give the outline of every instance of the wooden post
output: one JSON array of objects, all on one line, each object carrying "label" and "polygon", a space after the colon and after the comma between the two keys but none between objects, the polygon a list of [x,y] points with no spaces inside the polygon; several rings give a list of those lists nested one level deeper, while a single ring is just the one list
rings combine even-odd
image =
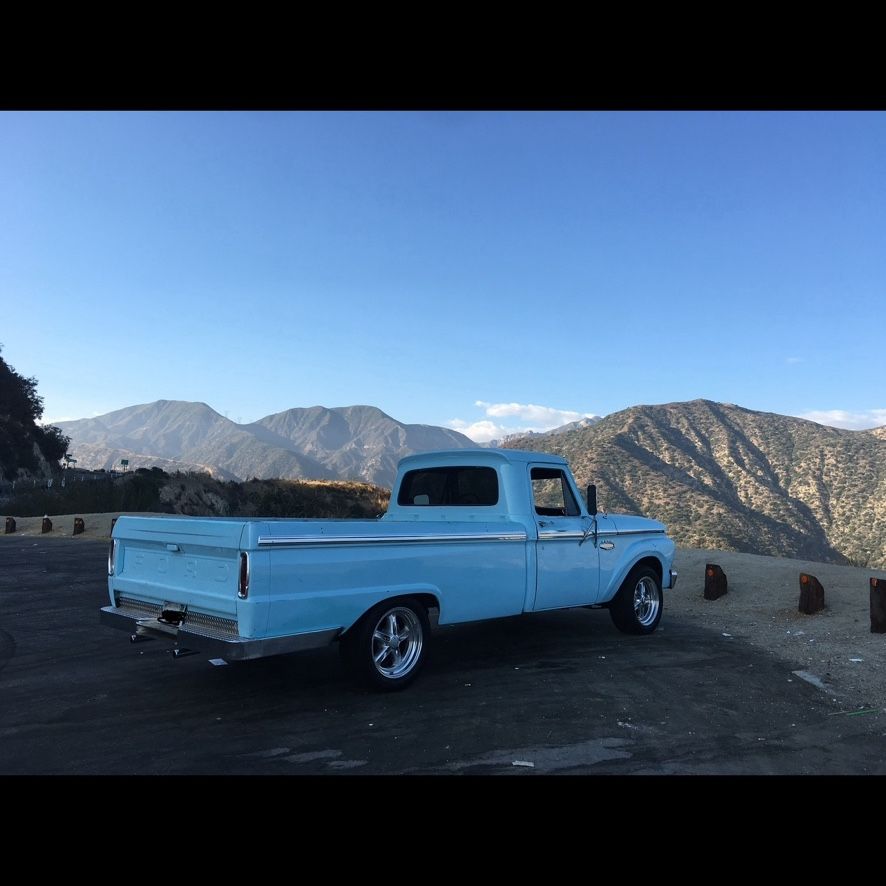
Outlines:
[{"label": "wooden post", "polygon": [[800,578],[800,589],[799,612],[806,614],[813,614],[825,608],[824,597],[824,589],[816,577],[810,574],[801,573]]},{"label": "wooden post", "polygon": [[82,517],[75,517],[74,521],[73,530],[73,535],[77,535],[83,533],[85,529],[85,523]]},{"label": "wooden post", "polygon": [[14,518],[10,516],[7,516],[5,522],[5,534],[11,534],[15,533],[16,529],[16,522]]},{"label": "wooden post", "polygon": [[705,575],[704,598],[710,600],[715,600],[727,593],[727,578],[721,567],[716,564],[707,564],[705,570]]},{"label": "wooden post", "polygon": [[871,632],[876,633],[886,633],[886,580],[879,579],[875,577],[870,577],[870,606]]},{"label": "wooden post", "polygon": [[43,517],[41,529],[41,535],[52,531],[52,522],[47,515]]}]

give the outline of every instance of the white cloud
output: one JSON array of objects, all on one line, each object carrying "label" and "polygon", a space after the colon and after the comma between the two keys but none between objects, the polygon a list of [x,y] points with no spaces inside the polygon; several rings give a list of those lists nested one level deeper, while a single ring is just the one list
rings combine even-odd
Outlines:
[{"label": "white cloud", "polygon": [[[565,424],[585,418],[598,418],[594,414],[543,406],[535,404],[507,403],[493,403],[477,400],[474,405],[484,410],[486,418],[471,422],[460,419],[454,419],[447,422],[447,426],[464,434],[478,443],[484,443],[503,438],[508,435],[548,431]],[[500,419],[495,422],[489,419]]]},{"label": "white cloud", "polygon": [[498,418],[518,418],[533,425],[536,430],[549,430],[567,423],[581,419],[597,417],[590,413],[583,413],[572,410],[565,410],[533,404],[507,403],[490,403],[478,400],[474,405],[484,409],[487,416]]},{"label": "white cloud", "polygon": [[886,425],[886,409],[879,408],[858,412],[852,412],[844,410],[815,410],[800,414],[798,417],[822,424],[846,429],[859,430],[872,428]]},{"label": "white cloud", "polygon": [[478,443],[483,443],[498,439],[515,431],[487,420],[482,420],[471,423],[458,419],[447,422],[448,427],[458,431]]},{"label": "white cloud", "polygon": [[785,358],[785,363],[789,365],[793,365],[798,364],[804,362],[804,358],[796,356],[790,356]]}]

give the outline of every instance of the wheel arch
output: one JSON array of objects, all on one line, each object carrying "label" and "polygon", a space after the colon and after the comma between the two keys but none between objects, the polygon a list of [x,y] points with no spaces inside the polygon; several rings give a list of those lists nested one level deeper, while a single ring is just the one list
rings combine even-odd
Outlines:
[{"label": "wheel arch", "polygon": [[661,587],[663,578],[663,566],[661,562],[656,556],[648,555],[641,558],[631,566],[625,575],[628,575],[639,567],[650,567],[656,574]]},{"label": "wheel arch", "polygon": [[440,601],[437,593],[426,589],[417,589],[413,590],[403,589],[397,589],[397,591],[376,599],[359,614],[350,625],[339,634],[338,639],[349,635],[361,622],[368,613],[380,603],[393,604],[406,599],[416,600],[422,604],[427,611],[434,609],[440,610]]},{"label": "wheel arch", "polygon": [[659,586],[663,587],[664,566],[661,560],[654,554],[647,551],[638,554],[637,559],[632,561],[617,572],[613,574],[604,596],[601,601],[604,605],[611,602],[630,574],[639,567],[650,567],[656,575],[659,582]]}]

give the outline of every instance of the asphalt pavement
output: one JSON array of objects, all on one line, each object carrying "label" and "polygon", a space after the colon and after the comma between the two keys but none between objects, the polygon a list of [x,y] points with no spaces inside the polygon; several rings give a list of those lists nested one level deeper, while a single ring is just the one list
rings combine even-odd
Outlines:
[{"label": "asphalt pavement", "polygon": [[106,543],[74,538],[0,538],[0,774],[510,775],[527,778],[539,774],[886,774],[886,713],[881,709],[848,709],[792,673],[799,665],[669,617],[667,606],[658,632],[647,638],[618,634],[605,611],[580,609],[434,629],[430,660],[416,682],[404,692],[384,696],[354,685],[334,648],[238,664],[214,665],[200,654],[174,660],[162,642],[130,644],[125,633],[99,625],[99,608],[107,603]]}]

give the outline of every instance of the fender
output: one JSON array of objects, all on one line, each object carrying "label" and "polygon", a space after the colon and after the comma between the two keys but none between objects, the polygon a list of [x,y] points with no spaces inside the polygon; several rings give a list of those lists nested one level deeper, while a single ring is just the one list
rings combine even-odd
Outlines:
[{"label": "fender", "polygon": [[656,550],[650,550],[649,539],[639,539],[630,546],[635,549],[631,554],[630,558],[620,564],[618,569],[613,573],[609,583],[601,595],[599,603],[607,603],[611,601],[632,569],[640,562],[646,560],[655,560],[661,576],[662,588],[670,587],[670,577],[665,556]]}]

